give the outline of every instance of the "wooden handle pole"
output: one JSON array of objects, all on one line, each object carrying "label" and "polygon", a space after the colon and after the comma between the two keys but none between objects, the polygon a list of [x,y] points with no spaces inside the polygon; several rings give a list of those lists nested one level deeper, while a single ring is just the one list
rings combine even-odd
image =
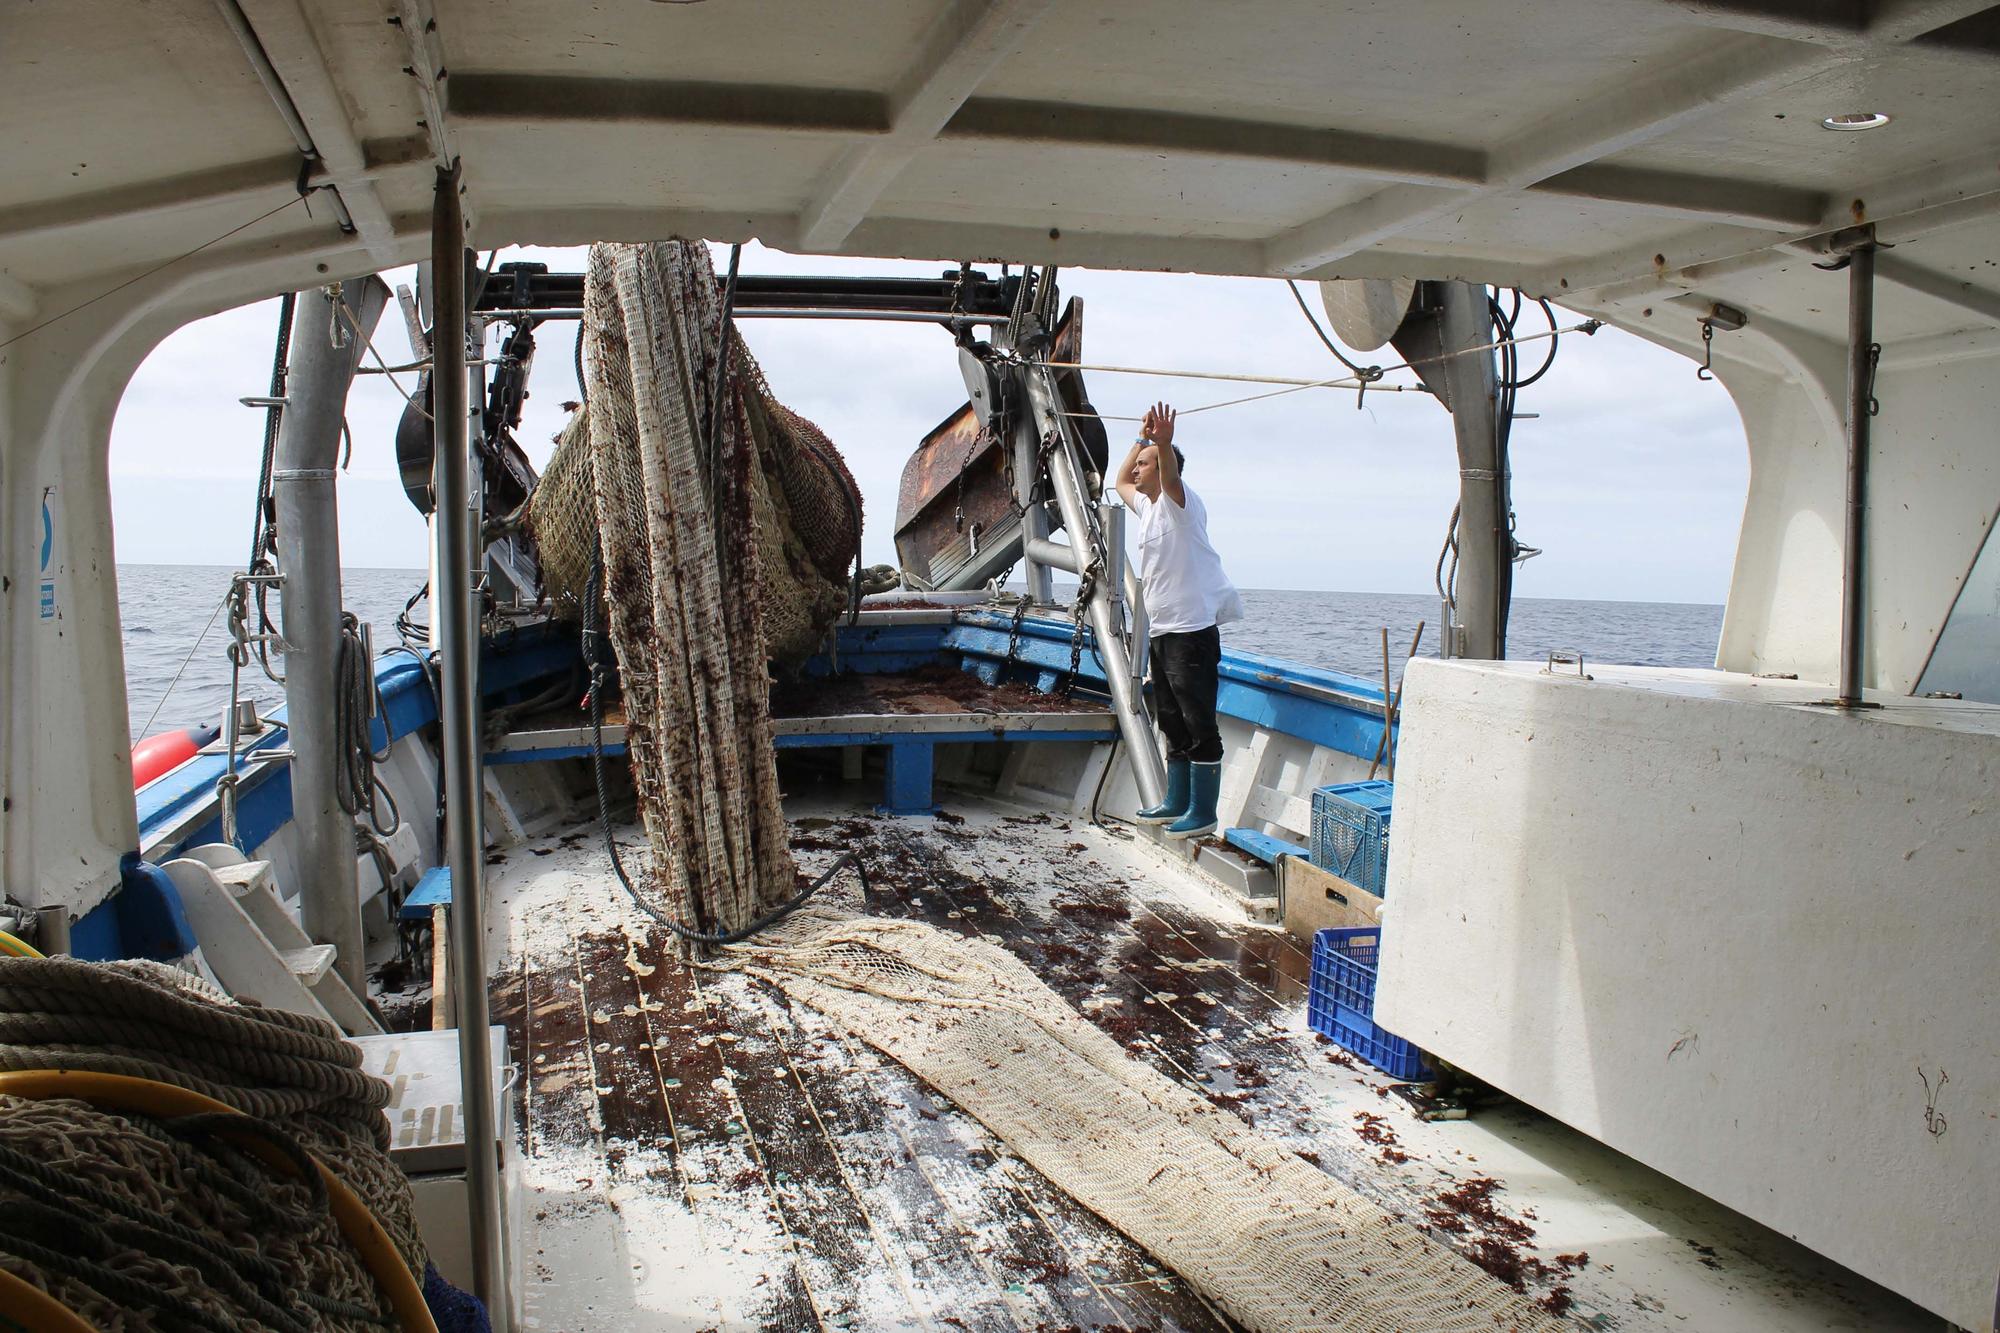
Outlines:
[{"label": "wooden handle pole", "polygon": [[1368,779],[1373,781],[1390,747],[1391,728],[1393,724],[1393,706],[1391,690],[1391,669],[1388,639],[1388,630],[1385,625],[1381,630],[1381,643],[1383,674],[1383,728],[1380,740],[1368,774]]}]

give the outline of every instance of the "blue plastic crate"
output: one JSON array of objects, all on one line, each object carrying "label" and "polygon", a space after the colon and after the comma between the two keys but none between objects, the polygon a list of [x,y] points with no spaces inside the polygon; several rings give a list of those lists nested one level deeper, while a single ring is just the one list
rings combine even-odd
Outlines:
[{"label": "blue plastic crate", "polygon": [[1420,1048],[1378,1026],[1372,1018],[1380,927],[1320,929],[1314,936],[1308,997],[1308,1025],[1392,1077],[1404,1081],[1425,1081],[1434,1077]]},{"label": "blue plastic crate", "polygon": [[1312,863],[1379,897],[1384,897],[1393,783],[1386,781],[1368,781],[1320,787],[1313,792],[1311,815]]}]

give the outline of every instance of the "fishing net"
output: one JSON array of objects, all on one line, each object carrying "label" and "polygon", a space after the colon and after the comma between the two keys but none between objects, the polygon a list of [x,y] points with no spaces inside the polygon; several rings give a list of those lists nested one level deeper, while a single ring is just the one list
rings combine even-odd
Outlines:
[{"label": "fishing net", "polygon": [[385,1297],[341,1232],[316,1184],[261,1164],[245,1145],[311,1153],[358,1195],[390,1237],[414,1276],[427,1264],[407,1180],[386,1154],[388,1086],[359,1069],[359,1052],[324,1020],[235,1002],[192,977],[152,963],[88,964],[66,959],[0,959],[0,1071],[59,1069],[144,1078],[197,1091],[244,1113],[220,1121],[114,1113],[71,1099],[31,1100],[0,1095],[0,1265],[101,1328],[375,1329],[385,1322]]},{"label": "fishing net", "polygon": [[[836,451],[817,428],[777,402],[733,327],[725,327],[713,269],[704,244],[677,242],[592,247],[587,273],[583,331],[588,403],[568,423],[530,505],[529,524],[541,553],[546,588],[559,612],[583,618],[594,565],[601,560],[605,611],[622,682],[628,750],[653,864],[653,892],[671,915],[702,930],[740,928],[793,894],[797,876],[786,845],[769,718],[770,662],[795,667],[821,643],[846,601],[846,567],[857,551],[862,516],[858,490]],[[726,362],[717,402],[717,358]]]},{"label": "fishing net", "polygon": [[1491,1333],[1496,1329],[1555,1329],[1556,1320],[1464,1259],[1228,1114],[1128,1056],[1007,952],[979,942],[955,939],[919,922],[813,916],[793,918],[764,943],[733,948],[719,964],[763,978],[867,1041],[947,1095],[1038,1170],[1187,1279],[1236,1320],[1252,1330],[1356,1329],[1365,1333]]}]

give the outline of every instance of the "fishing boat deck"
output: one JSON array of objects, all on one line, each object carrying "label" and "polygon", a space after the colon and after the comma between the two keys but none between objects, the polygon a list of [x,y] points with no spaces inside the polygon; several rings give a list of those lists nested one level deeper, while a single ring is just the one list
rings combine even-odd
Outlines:
[{"label": "fishing boat deck", "polygon": [[[1234,1326],[1199,1295],[1017,1158],[971,1118],[851,1035],[742,976],[688,969],[619,891],[592,823],[506,852],[490,870],[495,1014],[512,1036],[526,1190],[526,1312],[535,1329],[688,1328],[1228,1329]],[[801,864],[814,869],[848,848],[861,852],[873,890],[831,889],[856,910],[910,917],[1009,949],[1126,1048],[1584,1327],[1738,1329],[1931,1328],[1936,1321],[1862,1280],[1524,1107],[1502,1101],[1461,1120],[1432,1120],[1384,1077],[1304,1028],[1307,953],[1279,931],[1243,924],[1189,870],[1121,830],[970,798],[933,820],[857,815],[858,793],[833,788],[788,805]],[[628,825],[618,835],[630,859],[643,856],[643,835]]]}]

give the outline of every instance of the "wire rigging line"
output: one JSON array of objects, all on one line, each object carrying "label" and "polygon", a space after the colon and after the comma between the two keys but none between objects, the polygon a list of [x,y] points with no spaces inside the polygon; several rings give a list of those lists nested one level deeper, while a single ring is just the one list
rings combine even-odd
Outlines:
[{"label": "wire rigging line", "polygon": [[68,308],[0,342],[0,351],[10,346],[133,285],[153,276],[302,202],[306,196],[301,194],[205,242],[160,263],[74,306]]},{"label": "wire rigging line", "polygon": [[150,733],[152,727],[168,699],[179,682],[228,600],[226,595],[218,602],[208,621],[189,650],[172,680],[153,709],[140,733],[141,740]]},{"label": "wire rigging line", "polygon": [[[1196,371],[1122,366],[1092,363],[1050,361],[1038,363],[1052,370],[1073,370],[1158,377],[1181,378],[1287,386],[1278,390],[1181,409],[1182,416],[1234,406],[1311,389],[1365,389],[1369,392],[1430,392],[1421,385],[1380,384],[1360,376],[1315,380],[1240,373]],[[1598,319],[1586,319],[1574,325],[1556,326],[1538,334],[1510,335],[1436,356],[1367,370],[1384,374],[1438,364],[1456,357],[1516,347],[1523,343],[1557,339],[1564,333],[1594,334],[1604,323]],[[1106,420],[1135,420],[1139,418],[1084,413]],[[1519,388],[1544,374],[1546,365],[1535,376],[1514,386]]]},{"label": "wire rigging line", "polygon": [[[344,297],[335,302],[336,308],[352,330],[362,339],[365,349],[374,358],[377,369],[407,403],[413,402],[411,393],[405,390],[396,377],[395,371],[406,367],[391,368],[373,344],[371,335],[361,329]],[[418,413],[427,421],[432,420],[431,413],[418,406]]]}]

